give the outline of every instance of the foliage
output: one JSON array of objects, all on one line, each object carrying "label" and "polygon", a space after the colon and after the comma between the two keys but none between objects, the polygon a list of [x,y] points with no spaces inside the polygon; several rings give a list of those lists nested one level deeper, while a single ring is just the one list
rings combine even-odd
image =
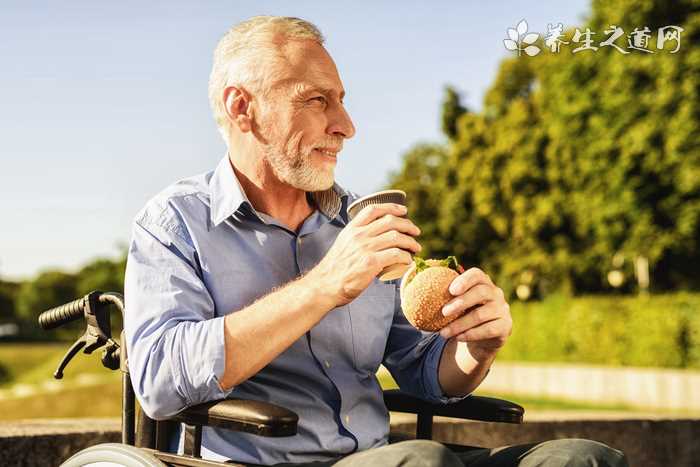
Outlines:
[{"label": "foliage", "polygon": [[439,145],[425,144],[418,144],[403,157],[403,166],[401,172],[391,174],[392,187],[406,192],[408,196],[410,219],[420,227],[422,232],[420,240],[423,247],[422,254],[426,257],[448,256],[433,253],[445,251],[445,242],[435,222],[435,215],[442,201],[440,197],[442,193],[438,186],[441,181],[443,168],[447,157],[447,152],[445,148]]},{"label": "foliage", "polygon": [[516,361],[567,362],[620,366],[632,366],[700,369],[700,294],[680,293],[632,297],[614,296],[588,296],[572,298],[561,295],[553,295],[541,302],[523,303],[514,303],[511,308],[514,324],[513,333],[499,355],[499,359]]},{"label": "foliage", "polygon": [[0,324],[4,321],[13,317],[14,315],[15,303],[18,292],[21,285],[17,282],[6,281],[0,280]]},{"label": "foliage", "polygon": [[41,312],[73,300],[77,298],[76,283],[76,275],[56,270],[49,270],[41,273],[33,280],[22,283],[16,301],[16,314],[21,326],[21,332],[23,336],[37,339],[64,337],[68,338],[76,334],[80,328],[77,322],[61,331],[44,332],[38,327],[37,318]]},{"label": "foliage", "polygon": [[[0,306],[1,316],[20,325],[20,337],[35,339],[74,339],[77,333],[84,328],[84,323],[78,322],[66,326],[56,331],[46,332],[38,329],[37,318],[41,312],[71,301],[95,290],[123,292],[124,276],[126,261],[126,254],[115,260],[101,258],[84,265],[78,272],[72,273],[56,270],[43,271],[34,278],[20,283],[0,282]],[[112,322],[114,330],[121,328],[121,317],[116,315]]]},{"label": "foliage", "polygon": [[123,292],[124,283],[124,276],[125,270],[126,256],[116,261],[107,259],[98,259],[84,266],[76,275],[76,288],[78,296],[84,295],[94,290]]},{"label": "foliage", "polygon": [[[700,39],[699,1],[678,2],[617,0],[612,2],[594,1],[591,19],[585,27],[602,31],[614,23],[629,32],[639,26],[681,25],[684,29],[680,52],[632,53],[626,56],[611,47],[573,54],[566,51],[556,54],[546,51],[534,57],[520,56],[504,60],[479,114],[463,109],[453,88],[447,88],[442,118],[447,146],[419,144],[405,155],[402,169],[390,178],[390,186],[407,191],[411,217],[423,231],[424,256],[456,255],[466,267],[477,264],[491,274],[505,290],[511,292],[521,283],[530,282],[541,297],[556,291],[585,292],[610,290],[606,280],[614,255],[624,259],[623,273],[632,278],[635,257],[648,258],[654,289],[700,288],[700,257],[700,49],[692,46]],[[633,290],[631,280],[623,289]]]},{"label": "foliage", "polygon": [[9,381],[10,381],[11,377],[10,372],[4,364],[0,362],[0,385]]},{"label": "foliage", "polygon": [[61,271],[55,270],[50,270],[40,273],[33,281],[28,281],[23,283],[18,294],[17,301],[17,314],[20,318],[29,319],[35,318],[40,312],[75,299],[77,295],[76,282],[75,275]]},{"label": "foliage", "polygon": [[462,115],[467,112],[467,109],[461,104],[460,97],[456,90],[452,86],[447,86],[445,91],[446,95],[442,107],[442,112],[441,121],[443,133],[452,139],[456,137],[458,133],[457,128],[457,122]]}]

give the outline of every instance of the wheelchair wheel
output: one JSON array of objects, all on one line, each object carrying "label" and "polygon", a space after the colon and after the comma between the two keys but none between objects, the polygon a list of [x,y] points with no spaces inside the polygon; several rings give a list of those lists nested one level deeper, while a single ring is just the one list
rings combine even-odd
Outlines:
[{"label": "wheelchair wheel", "polygon": [[91,467],[167,467],[165,464],[152,455],[136,447],[117,443],[103,443],[85,449],[75,454],[63,463],[60,467],[82,467],[86,466]]}]

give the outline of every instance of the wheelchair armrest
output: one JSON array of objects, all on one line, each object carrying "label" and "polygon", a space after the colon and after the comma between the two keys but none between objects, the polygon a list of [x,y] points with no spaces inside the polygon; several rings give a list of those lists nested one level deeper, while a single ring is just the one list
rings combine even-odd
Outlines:
[{"label": "wheelchair armrest", "polygon": [[294,412],[279,406],[262,401],[235,399],[226,399],[202,404],[187,408],[172,418],[172,420],[192,425],[211,426],[271,437],[294,436],[297,431],[298,415]]},{"label": "wheelchair armrest", "polygon": [[387,407],[390,411],[441,416],[463,419],[520,424],[523,420],[524,407],[509,401],[488,397],[472,395],[455,403],[445,404],[435,404],[402,392],[396,389],[384,390],[384,400]]}]

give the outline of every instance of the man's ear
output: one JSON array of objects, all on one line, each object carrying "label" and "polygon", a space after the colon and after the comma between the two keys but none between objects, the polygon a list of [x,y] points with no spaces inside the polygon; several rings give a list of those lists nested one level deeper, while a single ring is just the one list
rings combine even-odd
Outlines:
[{"label": "man's ear", "polygon": [[251,96],[243,87],[230,86],[224,89],[223,98],[225,111],[231,123],[237,127],[243,133],[251,131],[253,126],[253,115],[251,103]]}]

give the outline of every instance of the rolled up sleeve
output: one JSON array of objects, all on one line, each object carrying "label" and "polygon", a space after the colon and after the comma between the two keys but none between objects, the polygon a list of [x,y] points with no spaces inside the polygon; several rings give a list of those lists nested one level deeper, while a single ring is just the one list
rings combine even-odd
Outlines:
[{"label": "rolled up sleeve", "polygon": [[450,397],[446,395],[439,384],[439,365],[442,354],[447,341],[437,333],[420,331],[413,327],[406,319],[401,308],[398,283],[397,283],[394,315],[383,363],[395,379],[401,390],[427,401],[435,403],[451,403],[464,399],[471,394]]},{"label": "rolled up sleeve", "polygon": [[226,397],[231,392],[221,390],[219,379],[224,372],[225,356],[223,317],[216,317],[214,301],[203,283],[194,247],[176,226],[153,223],[145,216],[134,223],[125,276],[125,331],[127,343],[129,367],[135,392],[144,412],[154,419],[168,418],[189,406]]}]

